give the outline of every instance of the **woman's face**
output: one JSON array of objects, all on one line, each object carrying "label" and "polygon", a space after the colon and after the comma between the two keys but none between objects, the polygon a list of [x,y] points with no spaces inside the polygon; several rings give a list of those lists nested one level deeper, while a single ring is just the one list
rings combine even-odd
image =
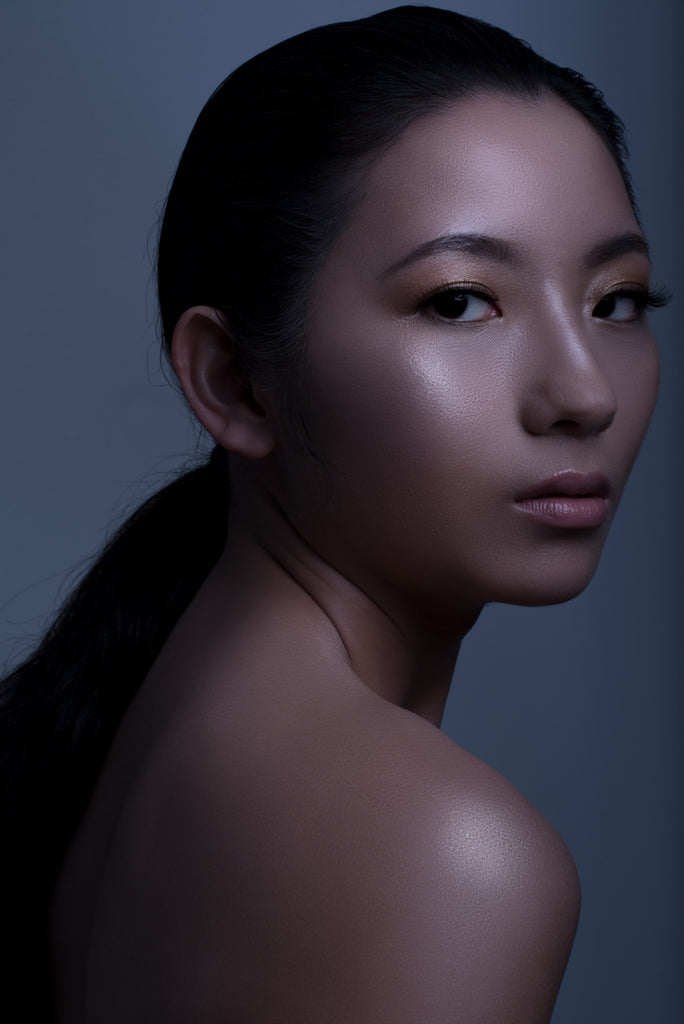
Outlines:
[{"label": "woman's face", "polygon": [[649,259],[615,162],[596,133],[576,112],[555,98],[525,102],[511,97],[484,95],[456,104],[411,126],[369,169],[354,216],[322,266],[312,298],[306,372],[306,421],[316,451],[326,462],[335,493],[327,504],[320,503],[312,466],[302,458],[286,466],[282,501],[298,529],[324,557],[384,606],[398,614],[410,604],[432,618],[494,600],[530,604],[563,601],[581,591],[594,572],[614,511],[653,410],[658,380],[658,356],[643,308],[649,285]]}]

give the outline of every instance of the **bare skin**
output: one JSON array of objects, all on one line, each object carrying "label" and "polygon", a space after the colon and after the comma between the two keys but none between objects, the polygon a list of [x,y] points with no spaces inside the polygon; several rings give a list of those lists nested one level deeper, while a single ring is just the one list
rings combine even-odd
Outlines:
[{"label": "bare skin", "polygon": [[[648,261],[641,246],[623,241],[641,234],[612,159],[592,129],[562,103],[481,96],[416,123],[372,166],[351,222],[322,266],[312,299],[307,371],[307,423],[335,487],[326,499],[314,463],[296,451],[278,419],[273,394],[235,379],[232,342],[219,315],[201,306],[185,313],[174,337],[174,362],[188,399],[205,428],[233,455],[234,498],[227,549],[168,642],[124,720],[59,880],[54,906],[55,966],[63,1024],[113,1024],[120,1021],[367,1024],[542,1024],[549,1020],[577,924],[579,892],[573,861],[554,829],[505,779],[447,739],[438,729],[460,643],[487,600],[535,604],[568,599],[588,583],[656,398],[658,355],[638,302],[628,296],[600,303],[622,287],[648,289]],[[519,500],[536,481],[567,471],[603,474],[609,485],[604,521],[591,528],[558,528],[529,515]],[[463,245],[463,234],[503,238],[516,252],[516,262],[496,257]],[[427,297],[448,285],[460,285],[457,314]],[[620,238],[624,244],[593,263],[599,245]],[[460,241],[422,249],[448,234]]]}]

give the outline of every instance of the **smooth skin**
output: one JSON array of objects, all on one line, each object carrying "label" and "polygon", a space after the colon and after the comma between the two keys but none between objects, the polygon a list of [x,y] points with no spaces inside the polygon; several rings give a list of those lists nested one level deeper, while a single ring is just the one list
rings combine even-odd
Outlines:
[{"label": "smooth skin", "polygon": [[[311,300],[304,418],[327,475],[293,443],[278,413],[277,395],[235,374],[234,346],[222,316],[205,306],[186,311],[174,332],[174,364],[193,411],[212,436],[229,451],[235,493],[226,552],[177,626],[123,722],[59,880],[52,917],[61,1024],[117,1024],[129,1021],[331,1024],[544,1024],[549,1020],[577,924],[580,891],[572,858],[554,829],[503,777],[452,743],[438,729],[460,643],[487,601],[539,604],[565,600],[583,590],[594,572],[609,525],[656,400],[659,360],[640,297],[649,288],[649,262],[622,181],[606,146],[578,114],[553,97],[532,101],[484,94],[417,121],[367,171],[356,210],[320,270]],[[607,522],[593,529],[559,529],[520,513],[519,497],[536,482],[566,469],[605,474],[611,489]]]}]

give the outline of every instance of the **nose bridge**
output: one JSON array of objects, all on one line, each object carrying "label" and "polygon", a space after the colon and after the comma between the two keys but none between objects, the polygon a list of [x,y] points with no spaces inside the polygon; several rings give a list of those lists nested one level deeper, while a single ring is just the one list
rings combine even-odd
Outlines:
[{"label": "nose bridge", "polygon": [[557,307],[548,309],[542,319],[530,327],[533,337],[529,339],[530,362],[524,405],[525,426],[531,433],[572,433],[578,435],[594,434],[606,429],[614,418],[617,408],[616,395],[605,364],[601,359],[599,342],[582,312],[573,313]]}]

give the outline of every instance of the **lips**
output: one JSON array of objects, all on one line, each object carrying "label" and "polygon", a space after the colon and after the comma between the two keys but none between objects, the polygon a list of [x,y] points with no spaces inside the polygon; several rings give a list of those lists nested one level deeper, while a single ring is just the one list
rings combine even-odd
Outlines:
[{"label": "lips", "polygon": [[515,507],[529,518],[549,526],[568,529],[594,529],[602,525],[609,512],[610,484],[604,475],[598,472],[584,473],[569,469],[561,471],[533,485],[515,501]]},{"label": "lips", "polygon": [[606,499],[610,494],[610,485],[605,476],[599,472],[583,473],[572,470],[562,470],[550,477],[534,485],[520,497],[519,501],[548,497],[590,497]]}]

